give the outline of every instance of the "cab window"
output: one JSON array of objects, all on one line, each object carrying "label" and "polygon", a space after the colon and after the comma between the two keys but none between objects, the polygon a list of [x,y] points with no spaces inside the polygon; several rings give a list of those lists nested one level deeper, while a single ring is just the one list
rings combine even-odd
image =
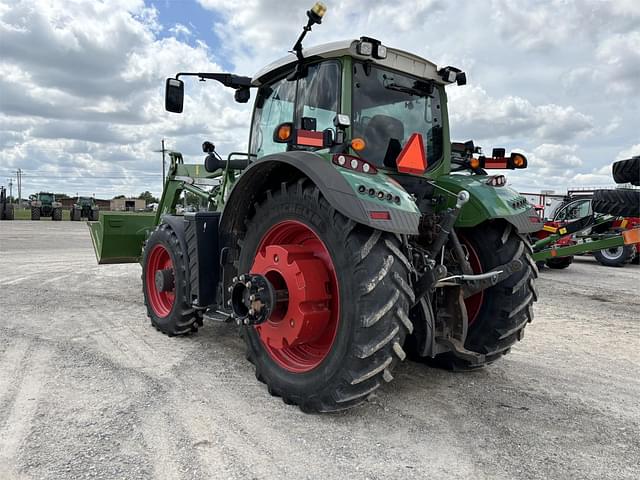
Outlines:
[{"label": "cab window", "polygon": [[291,122],[294,114],[295,94],[296,82],[288,81],[284,78],[268,86],[260,87],[256,102],[250,152],[260,157],[271,154],[286,151],[287,144],[273,142],[273,132],[278,125],[284,122]]},{"label": "cab window", "polygon": [[338,111],[341,74],[339,62],[328,61],[312,65],[308,67],[307,75],[299,80],[298,87],[297,119],[296,124],[297,128],[303,128],[319,131],[334,127],[333,121]]},{"label": "cab window", "polygon": [[[289,81],[285,78],[276,81],[259,89],[257,97],[252,129],[250,151],[260,157],[271,154],[286,151],[289,144],[273,142],[273,134],[277,126],[285,122],[293,122],[296,128],[318,131],[322,131],[328,128],[333,128],[333,121],[339,109],[339,99],[341,76],[340,64],[336,61],[327,61],[311,65],[307,67],[307,75],[297,81]],[[301,149],[307,149],[307,147],[295,147]]]}]

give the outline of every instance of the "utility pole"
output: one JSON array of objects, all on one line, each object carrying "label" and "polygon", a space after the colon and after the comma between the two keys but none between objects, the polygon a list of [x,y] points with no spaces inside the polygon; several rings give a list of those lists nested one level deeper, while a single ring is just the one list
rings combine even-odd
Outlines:
[{"label": "utility pole", "polygon": [[9,195],[11,199],[11,203],[14,203],[13,198],[12,188],[13,186],[13,182],[12,178],[10,178],[8,179],[9,193],[10,191]]},{"label": "utility pole", "polygon": [[17,184],[18,192],[18,208],[21,208],[21,197],[22,177],[22,172],[20,168],[17,171],[17,180],[18,186]]}]

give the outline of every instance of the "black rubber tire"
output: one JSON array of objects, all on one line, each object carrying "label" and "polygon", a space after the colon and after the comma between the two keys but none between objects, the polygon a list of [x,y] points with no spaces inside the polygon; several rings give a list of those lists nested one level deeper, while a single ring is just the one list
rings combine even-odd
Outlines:
[{"label": "black rubber tire", "polygon": [[14,220],[15,216],[14,205],[12,204],[6,204],[5,207],[4,216],[4,220]]},{"label": "black rubber tire", "polygon": [[61,221],[62,219],[62,208],[60,207],[56,208],[55,207],[52,211],[52,221]]},{"label": "black rubber tire", "polygon": [[31,220],[40,220],[41,216],[41,209],[38,207],[31,207]]},{"label": "black rubber tire", "polygon": [[634,265],[640,265],[640,253],[636,251],[635,255],[631,261],[630,263]]},{"label": "black rubber tire", "polygon": [[95,210],[91,209],[89,213],[89,220],[92,221],[98,221],[99,219],[99,210]]},{"label": "black rubber tire", "polygon": [[533,320],[533,304],[537,299],[537,290],[534,282],[538,275],[538,269],[532,257],[533,251],[527,238],[519,234],[512,225],[499,222],[488,222],[472,229],[461,229],[461,238],[472,244],[478,255],[484,272],[519,258],[523,263],[523,269],[513,274],[493,287],[485,290],[483,302],[475,321],[470,325],[464,347],[469,350],[485,354],[485,363],[475,364],[456,357],[450,352],[436,356],[433,363],[438,366],[453,370],[462,371],[475,370],[493,362],[508,353],[513,345],[523,338],[525,326]]},{"label": "black rubber tire", "polygon": [[640,156],[635,156],[630,159],[618,161],[613,164],[612,170],[614,181],[619,184],[630,183],[634,185],[640,186]]},{"label": "black rubber tire", "polygon": [[574,256],[568,256],[566,257],[562,257],[550,258],[546,260],[546,266],[552,269],[565,269],[569,267],[573,262]]},{"label": "black rubber tire", "polygon": [[[188,274],[187,269],[188,261],[177,236],[171,227],[166,224],[160,224],[150,235],[144,247],[142,263],[142,282],[145,306],[152,325],[161,332],[170,336],[183,335],[197,331],[199,323],[199,318],[195,310],[188,301]],[[169,253],[174,267],[175,299],[171,312],[165,317],[158,316],[150,305],[148,298],[148,291],[145,273],[148,265],[148,256],[154,246],[158,243],[162,244]]]},{"label": "black rubber tire", "polygon": [[640,217],[640,190],[622,189],[614,190],[599,190],[595,191],[592,200],[592,207],[593,211],[598,213],[624,217]]},{"label": "black rubber tire", "polygon": [[603,266],[616,267],[622,267],[634,259],[635,255],[635,245],[625,245],[615,249],[615,252],[611,252],[610,249],[598,251],[594,251],[593,255],[598,262]]},{"label": "black rubber tire", "polygon": [[75,216],[75,209],[73,208],[71,208],[69,212],[69,215],[70,221],[76,221]]},{"label": "black rubber tire", "polygon": [[280,191],[268,192],[247,224],[246,234],[242,242],[238,268],[240,274],[250,270],[257,248],[265,232],[276,223],[286,220],[294,220],[304,223],[314,231],[327,247],[336,271],[340,296],[340,318],[335,340],[325,359],[316,368],[304,373],[294,373],[278,365],[265,349],[254,327],[240,327],[241,335],[247,344],[247,358],[255,365],[257,379],[266,383],[270,394],[281,397],[285,403],[298,405],[303,412],[329,412],[343,410],[362,403],[385,382],[392,380],[391,370],[398,360],[404,360],[406,355],[401,346],[407,334],[413,328],[407,314],[414,297],[409,282],[409,262],[402,252],[400,239],[395,235],[371,229],[351,221],[329,205],[316,186],[305,178],[291,184],[282,183]]}]

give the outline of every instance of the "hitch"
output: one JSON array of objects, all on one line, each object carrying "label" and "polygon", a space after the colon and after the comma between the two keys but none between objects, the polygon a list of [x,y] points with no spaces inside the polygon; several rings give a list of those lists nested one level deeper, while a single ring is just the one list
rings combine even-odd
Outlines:
[{"label": "hitch", "polygon": [[247,325],[257,325],[267,321],[274,309],[277,303],[288,301],[288,292],[285,290],[275,290],[272,284],[265,276],[258,274],[244,274],[239,277],[233,277],[233,285],[227,288],[231,295],[230,303],[231,301],[232,316],[238,325],[242,324]]}]

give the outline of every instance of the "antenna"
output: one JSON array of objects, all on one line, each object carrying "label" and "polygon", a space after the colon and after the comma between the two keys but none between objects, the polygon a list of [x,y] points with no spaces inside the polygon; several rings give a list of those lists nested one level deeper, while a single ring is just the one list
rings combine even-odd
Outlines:
[{"label": "antenna", "polygon": [[314,24],[321,24],[323,16],[326,12],[327,8],[322,2],[316,2],[312,8],[306,12],[308,17],[307,25],[303,27],[303,30],[293,47],[291,52],[295,53],[298,60],[295,70],[289,75],[288,80],[294,80],[302,75],[302,63],[304,59],[302,52],[302,42],[308,32],[311,31]]}]

